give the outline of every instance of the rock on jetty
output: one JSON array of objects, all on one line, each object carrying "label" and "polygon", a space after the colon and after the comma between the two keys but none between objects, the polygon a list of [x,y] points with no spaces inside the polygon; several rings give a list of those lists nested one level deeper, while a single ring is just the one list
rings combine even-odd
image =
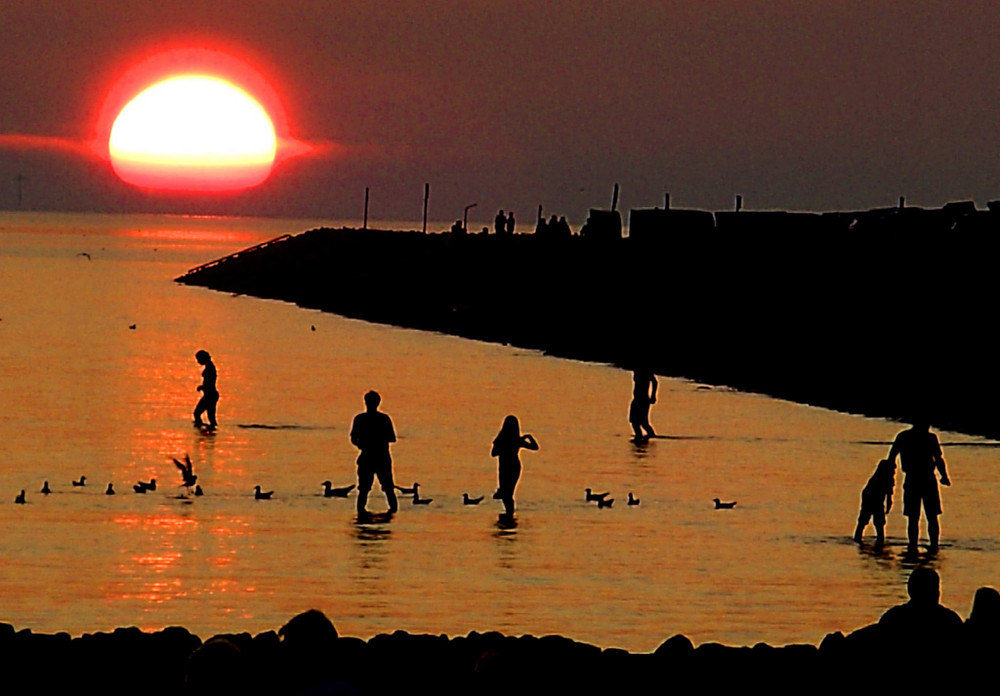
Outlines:
[{"label": "rock on jetty", "polygon": [[994,267],[1000,242],[1000,205],[978,211],[972,203],[956,203],[932,210],[902,207],[852,213],[804,214],[777,211],[716,213],[670,209],[632,210],[628,238],[618,233],[565,237],[429,234],[381,230],[319,229],[284,238],[194,269],[176,280],[224,291],[277,299],[361,319],[538,349],[553,355],[614,364],[629,368],[644,362],[657,372],[851,412],[906,420],[916,411],[926,412],[935,427],[999,437],[1000,423],[990,406],[1000,384],[994,356]]}]

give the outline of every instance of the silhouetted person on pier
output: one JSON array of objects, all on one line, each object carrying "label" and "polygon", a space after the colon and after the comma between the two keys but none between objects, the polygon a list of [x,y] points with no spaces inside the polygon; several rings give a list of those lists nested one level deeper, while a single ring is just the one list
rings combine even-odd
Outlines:
[{"label": "silhouetted person on pier", "polygon": [[365,515],[368,495],[376,476],[386,497],[390,513],[395,513],[398,507],[395,493],[389,445],[397,440],[390,416],[377,410],[381,400],[378,392],[370,391],[364,397],[366,411],[359,414],[354,418],[350,435],[350,440],[360,451],[357,461],[358,485],[357,509],[359,516]]},{"label": "silhouetted person on pier", "polygon": [[919,523],[921,504],[927,516],[927,525],[931,551],[937,550],[940,533],[938,519],[942,509],[935,471],[939,471],[941,484],[945,486],[950,485],[939,441],[936,435],[929,431],[929,424],[925,419],[914,420],[912,427],[897,434],[886,459],[894,464],[898,454],[901,461],[901,468],[904,474],[903,493],[903,513],[908,519],[907,529],[909,550],[916,551],[919,534]]},{"label": "silhouetted person on pier", "polygon": [[519,450],[523,448],[531,450],[538,450],[539,446],[531,434],[521,435],[518,420],[514,415],[508,415],[505,419],[499,432],[493,442],[491,456],[498,457],[498,489],[493,497],[502,501],[505,508],[505,514],[508,518],[514,514],[514,491],[519,479],[521,471],[521,464],[519,458]]},{"label": "silhouetted person on pier", "polygon": [[572,236],[572,231],[564,215],[558,219],[557,228],[558,236],[562,238],[568,238]]},{"label": "silhouetted person on pier", "polygon": [[197,387],[197,391],[201,392],[202,396],[194,411],[194,425],[198,427],[204,427],[205,423],[201,419],[202,414],[207,414],[209,427],[213,429],[217,427],[216,414],[216,407],[219,397],[216,385],[217,379],[217,372],[209,352],[200,349],[195,356],[198,363],[203,366],[202,377],[202,384]]},{"label": "silhouetted person on pier", "polygon": [[873,523],[876,531],[876,545],[880,546],[884,544],[886,517],[892,507],[892,497],[895,486],[895,463],[884,459],[879,462],[875,471],[866,484],[861,495],[861,507],[854,536],[856,542],[861,543],[863,533],[870,519]]},{"label": "silhouetted person on pier", "polygon": [[496,235],[501,235],[504,233],[506,222],[506,218],[503,210],[501,208],[497,214],[494,220],[494,229]]},{"label": "silhouetted person on pier", "polygon": [[505,226],[505,230],[507,235],[513,235],[515,231],[515,227],[516,223],[513,211],[509,211],[506,221]]},{"label": "silhouetted person on pier", "polygon": [[655,376],[651,370],[644,368],[634,369],[633,378],[634,382],[633,397],[629,411],[629,421],[632,426],[636,442],[642,442],[656,435],[649,421],[649,414],[650,406],[656,402],[656,395],[658,384]]},{"label": "silhouetted person on pier", "polygon": [[546,222],[540,211],[536,223],[535,233],[538,237],[545,237],[548,231]]}]

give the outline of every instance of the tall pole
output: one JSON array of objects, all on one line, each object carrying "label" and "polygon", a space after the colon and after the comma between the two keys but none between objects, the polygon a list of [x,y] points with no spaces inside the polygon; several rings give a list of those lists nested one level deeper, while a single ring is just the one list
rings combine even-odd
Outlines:
[{"label": "tall pole", "polygon": [[429,190],[430,188],[429,183],[425,183],[424,197],[423,208],[423,233],[426,234],[427,230],[427,216],[428,212]]},{"label": "tall pole", "polygon": [[367,225],[369,202],[369,187],[366,187],[365,192],[364,216],[363,229],[367,231]]},{"label": "tall pole", "polygon": [[463,217],[463,230],[467,232],[467,225],[468,211],[472,208],[476,207],[478,203],[472,203],[474,204],[467,205],[464,210]]},{"label": "tall pole", "polygon": [[613,197],[611,208],[612,212],[616,210],[618,201],[619,193],[619,184],[616,183],[614,186]]}]

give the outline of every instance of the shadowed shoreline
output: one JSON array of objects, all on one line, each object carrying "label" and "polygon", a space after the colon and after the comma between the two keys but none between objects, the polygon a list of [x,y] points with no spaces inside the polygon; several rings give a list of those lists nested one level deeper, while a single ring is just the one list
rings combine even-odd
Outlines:
[{"label": "shadowed shoreline", "polygon": [[645,362],[658,374],[736,388],[841,411],[906,420],[915,408],[927,412],[934,427],[997,438],[1000,428],[989,405],[999,389],[992,342],[993,267],[1000,241],[996,234],[1000,213],[952,203],[937,211],[912,208],[821,215],[665,210],[632,211],[631,237],[565,237],[429,234],[385,230],[319,229],[284,238],[187,272],[177,282],[293,303],[354,318],[540,350],[555,356],[614,364],[628,369]]},{"label": "shadowed shoreline", "polygon": [[[752,647],[733,647],[711,642],[695,647],[684,634],[668,638],[652,653],[634,653],[577,642],[561,636],[506,636],[496,632],[472,632],[465,636],[415,635],[400,631],[367,639],[337,636],[331,624],[329,636],[308,633],[293,642],[288,640],[288,623],[280,632],[226,634],[204,641],[180,626],[147,633],[133,627],[72,638],[67,633],[41,634],[0,623],[0,660],[5,666],[5,687],[13,693],[76,691],[92,686],[99,693],[189,694],[194,693],[295,694],[318,682],[337,682],[356,691],[307,691],[313,693],[393,694],[420,686],[440,694],[495,693],[615,693],[635,691],[638,684],[683,687],[703,679],[710,692],[722,687],[766,686],[773,693],[854,688],[860,679],[883,678],[895,652],[889,635],[875,624],[846,635],[838,632],[827,635],[818,646],[799,643],[776,648],[760,642]],[[949,687],[976,684],[992,663],[979,661],[995,644],[970,638],[934,657],[940,659],[968,657],[942,674],[921,676],[919,684],[937,681]],[[221,690],[198,689],[192,684],[195,676]],[[221,642],[225,649],[221,658],[210,650]]]}]

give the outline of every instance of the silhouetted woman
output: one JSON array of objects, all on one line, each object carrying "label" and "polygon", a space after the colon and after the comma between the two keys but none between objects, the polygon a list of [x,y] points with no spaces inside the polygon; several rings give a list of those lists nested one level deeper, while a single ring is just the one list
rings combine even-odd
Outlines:
[{"label": "silhouetted woman", "polygon": [[217,425],[216,416],[216,406],[219,399],[219,394],[216,387],[217,375],[216,369],[208,352],[200,349],[195,356],[198,363],[204,367],[202,374],[203,383],[196,389],[203,394],[194,411],[194,425],[202,428],[205,424],[201,419],[201,414],[207,413],[209,427],[214,429]]},{"label": "silhouetted woman", "polygon": [[538,450],[539,446],[531,434],[520,435],[518,419],[513,415],[508,415],[505,419],[501,429],[493,442],[491,456],[498,457],[498,489],[494,497],[501,499],[505,507],[505,515],[512,515],[514,511],[514,504],[513,497],[515,488],[521,473],[521,464],[519,458],[519,450],[523,448],[533,450]]}]

